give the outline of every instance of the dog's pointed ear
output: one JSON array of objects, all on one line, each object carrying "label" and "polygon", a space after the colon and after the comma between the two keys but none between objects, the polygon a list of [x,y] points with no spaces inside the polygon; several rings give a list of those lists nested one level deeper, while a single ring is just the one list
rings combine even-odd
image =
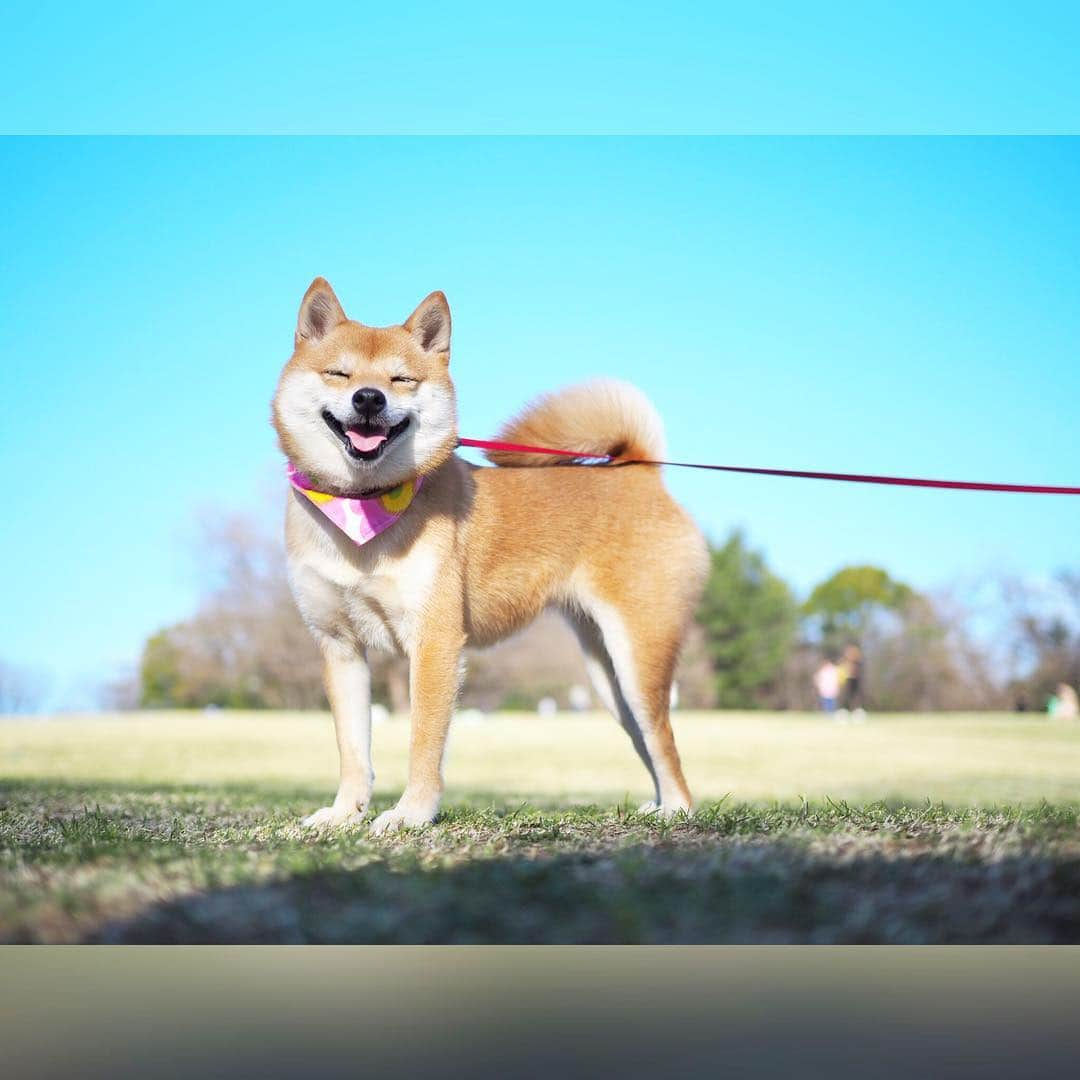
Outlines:
[{"label": "dog's pointed ear", "polygon": [[346,321],[346,316],[330,284],[324,278],[316,277],[305,294],[300,307],[295,335],[295,339],[297,346],[303,341],[314,343],[318,341],[337,325]]},{"label": "dog's pointed ear", "polygon": [[441,291],[435,291],[428,295],[417,307],[403,325],[425,350],[448,354],[450,348],[451,326],[451,317],[447,299]]}]

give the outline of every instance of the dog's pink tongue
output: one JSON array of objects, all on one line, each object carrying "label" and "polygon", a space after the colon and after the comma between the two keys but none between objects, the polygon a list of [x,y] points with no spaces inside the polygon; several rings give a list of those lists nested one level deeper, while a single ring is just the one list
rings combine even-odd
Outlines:
[{"label": "dog's pink tongue", "polygon": [[355,449],[362,452],[368,452],[375,449],[386,440],[386,435],[381,433],[373,434],[364,434],[350,429],[346,429],[346,435]]}]

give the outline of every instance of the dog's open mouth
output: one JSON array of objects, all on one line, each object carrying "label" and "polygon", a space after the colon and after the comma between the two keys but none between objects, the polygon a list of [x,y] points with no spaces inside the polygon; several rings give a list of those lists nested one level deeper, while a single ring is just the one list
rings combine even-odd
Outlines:
[{"label": "dog's open mouth", "polygon": [[341,424],[330,411],[323,409],[322,414],[323,419],[340,440],[349,456],[356,460],[373,461],[379,458],[393,441],[407,428],[409,421],[407,417],[396,425],[388,426],[372,422],[363,422],[346,425]]}]

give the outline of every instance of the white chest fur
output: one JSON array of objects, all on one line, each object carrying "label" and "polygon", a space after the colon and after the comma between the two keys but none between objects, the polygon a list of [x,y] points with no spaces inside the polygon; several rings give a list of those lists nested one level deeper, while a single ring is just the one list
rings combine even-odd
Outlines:
[{"label": "white chest fur", "polygon": [[350,647],[360,646],[409,655],[416,639],[416,630],[436,585],[439,560],[435,545],[420,538],[404,548],[393,527],[360,547],[335,531],[336,527],[290,494],[287,521],[290,583],[301,614],[314,633]]}]

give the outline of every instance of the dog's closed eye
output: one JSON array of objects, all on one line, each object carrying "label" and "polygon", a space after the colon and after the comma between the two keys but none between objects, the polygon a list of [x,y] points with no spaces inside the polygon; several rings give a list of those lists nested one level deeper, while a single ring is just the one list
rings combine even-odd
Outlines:
[{"label": "dog's closed eye", "polygon": [[419,380],[413,377],[404,375],[398,375],[391,378],[391,382],[397,384],[410,386],[414,386],[418,384]]}]

